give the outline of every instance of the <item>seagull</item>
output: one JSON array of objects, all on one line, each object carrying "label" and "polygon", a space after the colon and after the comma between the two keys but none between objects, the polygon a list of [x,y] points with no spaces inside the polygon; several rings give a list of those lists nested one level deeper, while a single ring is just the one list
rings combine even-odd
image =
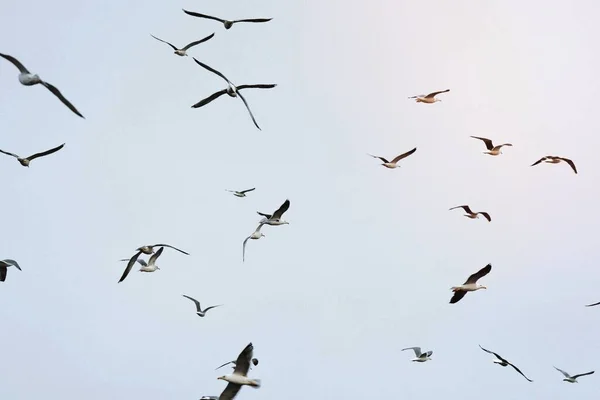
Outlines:
[{"label": "seagull", "polygon": [[458,208],[462,208],[467,214],[463,215],[471,219],[477,219],[479,215],[480,214],[484,216],[488,221],[489,222],[491,222],[491,218],[489,214],[486,212],[473,212],[468,205],[460,205],[462,206],[458,206],[450,208],[449,210],[457,209]]},{"label": "seagull", "polygon": [[487,289],[487,286],[478,285],[476,284],[477,280],[486,275],[490,272],[492,268],[492,264],[488,264],[477,272],[473,274],[467,279],[463,285],[456,287],[452,287],[451,289],[454,293],[454,294],[450,301],[451,304],[456,303],[462,299],[466,294],[467,292],[474,291],[481,289]]},{"label": "seagull", "polygon": [[421,102],[431,104],[436,102],[440,102],[443,100],[435,98],[436,95],[441,93],[445,93],[450,91],[450,89],[448,89],[441,91],[433,92],[427,95],[422,95],[412,96],[408,98],[411,99],[416,99],[416,103]]},{"label": "seagull", "polygon": [[239,355],[235,363],[235,368],[233,374],[220,376],[216,379],[224,380],[229,382],[227,386],[219,397],[219,400],[232,400],[244,384],[258,389],[261,385],[260,379],[251,379],[247,377],[248,370],[249,370],[253,352],[253,346],[250,342],[243,351]]},{"label": "seagull", "polygon": [[215,20],[220,22],[224,24],[225,29],[230,29],[234,23],[245,22],[261,23],[270,21],[272,18],[251,19],[233,20],[226,20],[216,17],[206,15],[195,12],[188,11],[184,9],[182,9],[186,14],[197,17]]},{"label": "seagull", "polygon": [[139,261],[142,266],[139,271],[146,272],[153,272],[159,269],[155,264],[156,260],[161,254],[164,248],[165,247],[160,247],[149,259],[147,264],[142,260],[138,260],[140,252],[136,253],[129,261],[125,270],[120,278],[119,283],[123,281],[126,278],[136,261]]},{"label": "seagull", "polygon": [[192,108],[199,108],[211,102],[224,94],[228,94],[231,97],[238,97],[242,100],[248,111],[256,127],[261,130],[256,121],[252,113],[246,100],[239,91],[241,90],[251,88],[260,88],[265,89],[274,88],[277,84],[257,84],[236,86],[220,72],[201,62],[194,58],[195,62],[204,68],[223,78],[227,83],[227,88],[217,92],[193,105]]},{"label": "seagull", "polygon": [[[235,368],[236,362],[237,361],[232,361],[225,363],[215,369],[216,370],[217,370],[229,364],[233,364],[233,367],[231,368]],[[252,363],[254,366],[258,365],[259,361],[258,359],[254,358],[251,359]]]},{"label": "seagull", "polygon": [[578,383],[577,378],[583,376],[594,374],[595,371],[574,375],[572,376],[566,372],[556,367],[553,367],[557,370],[562,373],[565,377],[564,381],[571,383]]},{"label": "seagull", "polygon": [[5,259],[0,261],[0,282],[4,282],[6,278],[7,274],[7,268],[11,266],[15,266],[17,269],[21,271],[21,268],[17,262],[17,261],[10,259]]},{"label": "seagull", "polygon": [[411,155],[415,152],[416,152],[417,148],[415,146],[415,148],[394,158],[391,162],[386,159],[382,157],[369,154],[368,155],[374,158],[377,158],[384,162],[381,165],[385,166],[387,168],[392,169],[400,167],[400,166],[396,164],[401,160]]},{"label": "seagull", "polygon": [[64,143],[59,146],[39,153],[34,154],[28,157],[22,158],[17,155],[0,149],[0,153],[15,157],[20,164],[25,167],[29,167],[30,162],[36,158],[46,156],[50,154],[54,153],[58,151],[64,147],[65,143]]},{"label": "seagull", "polygon": [[528,378],[514,365],[496,353],[488,350],[484,348],[479,345],[480,348],[486,352],[494,355],[497,359],[493,360],[493,362],[502,366],[505,367],[509,365],[512,367],[526,379],[530,382],[534,382]]},{"label": "seagull", "polygon": [[185,52],[189,49],[194,46],[209,40],[210,39],[214,36],[214,33],[200,40],[192,42],[180,49],[168,42],[158,38],[153,35],[150,35],[157,40],[167,44],[175,50],[174,53],[175,54],[179,56],[187,56],[189,55]]},{"label": "seagull", "polygon": [[511,146],[512,148],[512,144],[508,143],[503,144],[495,146],[493,144],[491,140],[486,138],[473,136],[469,136],[472,138],[478,139],[483,141],[485,144],[488,151],[483,152],[484,154],[488,154],[494,156],[498,156],[496,155],[502,154],[501,149],[504,146]]},{"label": "seagull", "polygon": [[250,192],[255,190],[255,188],[250,188],[252,189],[248,189],[241,191],[230,190],[226,189],[226,191],[233,193],[235,197],[246,197],[246,193]]},{"label": "seagull", "polygon": [[198,316],[203,317],[205,316],[207,311],[211,309],[222,305],[216,305],[205,308],[207,309],[202,310],[199,301],[191,297],[186,295],[181,295],[184,297],[194,302],[196,306],[197,312],[196,312]]},{"label": "seagull", "polygon": [[577,175],[577,170],[575,165],[572,160],[569,159],[556,156],[545,156],[540,159],[530,166],[534,166],[542,162],[544,162],[552,164],[557,164],[563,161],[570,165],[570,166]]},{"label": "seagull", "polygon": [[263,224],[259,224],[255,231],[243,241],[243,263],[245,260],[245,252],[246,244],[249,239],[257,240],[261,238],[266,236],[262,233],[260,231]]},{"label": "seagull", "polygon": [[137,249],[136,250],[144,254],[149,255],[153,253],[154,253],[153,247],[167,247],[178,251],[186,255],[189,255],[189,253],[167,244],[155,244],[153,245],[148,245],[142,246]]},{"label": "seagull", "polygon": [[413,350],[415,354],[416,358],[415,358],[410,361],[417,362],[426,362],[427,360],[431,360],[430,356],[431,356],[433,352],[432,351],[428,351],[424,353],[421,352],[421,348],[419,347],[410,347],[402,349],[402,351],[409,350]]},{"label": "seagull", "polygon": [[598,303],[589,304],[584,307],[590,307],[600,305],[600,302],[596,302]]},{"label": "seagull", "polygon": [[22,85],[28,86],[32,86],[37,84],[41,84],[53,93],[57,97],[61,100],[61,102],[65,105],[78,116],[85,119],[85,117],[64,97],[58,89],[49,83],[42,80],[40,78],[37,74],[32,74],[15,58],[9,55],[3,54],[0,53],[0,57],[4,58],[10,62],[19,69],[20,73],[18,77],[19,81]]},{"label": "seagull", "polygon": [[260,225],[266,224],[269,225],[274,226],[286,224],[289,224],[289,222],[281,220],[282,215],[288,210],[290,205],[290,202],[287,198],[282,205],[272,214],[262,213],[257,211],[258,214],[264,217],[260,222]]}]

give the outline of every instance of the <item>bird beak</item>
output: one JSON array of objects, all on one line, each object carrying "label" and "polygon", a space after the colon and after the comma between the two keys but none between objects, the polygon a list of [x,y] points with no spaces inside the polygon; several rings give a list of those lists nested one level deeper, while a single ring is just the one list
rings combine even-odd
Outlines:
[{"label": "bird beak", "polygon": [[486,286],[482,286],[483,289],[487,289],[487,287]]}]

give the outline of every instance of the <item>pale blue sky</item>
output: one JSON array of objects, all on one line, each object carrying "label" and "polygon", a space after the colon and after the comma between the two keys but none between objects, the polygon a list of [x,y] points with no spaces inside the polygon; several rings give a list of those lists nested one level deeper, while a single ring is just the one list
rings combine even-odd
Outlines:
[{"label": "pale blue sky", "polygon": [[[24,271],[11,270],[0,287],[1,399],[197,399],[203,395],[219,395],[225,386],[214,367],[233,358],[251,341],[260,364],[250,373],[264,382],[261,389],[242,388],[237,400],[361,398],[462,399],[597,399],[600,376],[596,374],[569,386],[551,365],[576,373],[600,368],[600,309],[582,306],[600,299],[600,274],[596,259],[600,170],[596,166],[600,58],[596,54],[598,2],[594,1],[371,1],[283,2],[274,0],[203,2],[38,1],[0,3],[0,52],[12,55],[56,87],[87,117],[80,120],[43,87],[22,87],[12,64],[0,59],[0,149],[27,155],[67,142],[64,149],[25,168],[9,157],[0,157],[0,180],[4,187],[0,257],[18,259]],[[198,110],[189,106],[224,87],[222,80],[193,63],[192,55],[239,83],[278,83],[276,89],[247,91],[245,95],[263,131],[256,130],[240,100],[223,97]],[[150,275],[134,271],[119,285],[125,258],[141,244],[167,242],[191,253],[188,257],[166,248],[158,263],[162,269]],[[256,228],[258,210],[270,212],[289,197],[288,226],[263,228],[266,237],[248,244],[246,262],[241,261],[242,240]],[[468,294],[459,304],[449,305],[450,289],[489,262],[494,270],[481,281],[489,290]],[[188,17],[181,8],[228,18],[274,17],[270,23],[237,25],[227,31],[217,22]],[[181,46],[215,32],[215,38],[190,50],[190,57],[180,58],[149,34]],[[365,153],[391,157],[415,147],[419,149],[396,170],[387,170]],[[490,212],[494,221],[470,220],[447,208],[464,203]],[[470,134],[513,144],[500,158],[483,155],[484,146]],[[534,383],[527,382],[514,371],[496,366],[478,343],[514,362]],[[573,158],[580,172],[577,176],[565,165],[528,165],[547,154]],[[399,350],[412,345],[435,351],[431,363],[410,363],[413,354]],[[407,96],[450,88],[435,105],[416,104]],[[199,299],[203,305],[225,304],[199,319],[183,293]],[[245,199],[235,198],[224,189],[258,188]]]}]

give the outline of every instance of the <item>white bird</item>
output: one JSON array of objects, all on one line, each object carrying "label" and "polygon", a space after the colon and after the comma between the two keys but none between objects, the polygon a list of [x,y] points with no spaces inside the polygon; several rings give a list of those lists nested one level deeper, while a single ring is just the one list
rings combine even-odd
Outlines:
[{"label": "white bird", "polygon": [[168,42],[158,38],[151,34],[151,36],[157,40],[167,44],[175,50],[174,53],[175,54],[179,56],[187,56],[189,55],[185,52],[192,47],[202,43],[209,40],[210,39],[214,36],[214,33],[200,40],[192,42],[188,44],[184,47],[180,49]]},{"label": "white bird", "polygon": [[251,379],[247,377],[248,370],[250,369],[250,363],[252,359],[253,349],[252,343],[249,343],[243,351],[239,355],[236,361],[236,365],[233,374],[220,376],[217,379],[223,380],[229,382],[227,386],[219,397],[219,400],[232,400],[237,394],[243,385],[246,385],[254,388],[258,388],[262,385],[260,379]]},{"label": "white bird", "polygon": [[153,245],[145,245],[138,248],[135,250],[138,251],[144,254],[149,255],[154,253],[154,247],[167,247],[175,250],[186,255],[190,254],[182,250],[167,244],[155,244]]},{"label": "white bird", "polygon": [[189,11],[182,9],[186,14],[196,17],[209,19],[218,21],[224,24],[225,29],[230,29],[235,23],[244,22],[249,22],[256,23],[267,22],[273,19],[271,18],[248,19],[236,20],[225,20],[220,18],[194,12]]},{"label": "white bird", "polygon": [[216,307],[222,306],[220,305],[216,305],[210,306],[206,308],[203,311],[201,308],[200,302],[197,300],[191,297],[186,295],[181,295],[184,297],[194,302],[196,306],[196,312],[198,316],[203,317],[205,316],[207,311]]},{"label": "white bird", "polygon": [[480,348],[486,352],[494,355],[496,358],[493,362],[502,366],[505,367],[509,365],[512,367],[519,373],[527,380],[530,382],[534,382],[531,380],[522,373],[519,368],[518,368],[514,365],[496,353],[488,350],[479,345]]},{"label": "white bird", "polygon": [[23,166],[28,167],[31,161],[39,157],[47,156],[60,150],[64,147],[65,143],[62,144],[52,149],[50,149],[42,152],[36,153],[30,156],[24,158],[17,155],[0,149],[0,153],[2,153],[16,158],[19,163]]},{"label": "white bird", "polygon": [[0,57],[4,58],[13,64],[20,72],[18,77],[19,81],[22,85],[28,86],[32,86],[37,84],[41,84],[49,90],[65,105],[72,111],[81,118],[85,118],[62,94],[57,88],[49,83],[42,80],[40,78],[37,74],[33,74],[28,71],[17,59],[9,55],[3,54],[0,53]]},{"label": "white bird", "polygon": [[456,206],[449,209],[449,210],[453,210],[458,208],[462,208],[467,214],[463,215],[471,219],[477,219],[479,215],[483,215],[488,221],[489,222],[491,222],[491,218],[488,212],[473,212],[468,205],[462,205],[460,206]]},{"label": "white bird", "polygon": [[585,373],[574,375],[572,376],[566,372],[554,366],[555,369],[562,373],[565,377],[564,381],[571,383],[578,383],[577,378],[583,376],[594,374],[595,371],[592,371]]},{"label": "white bird", "polygon": [[494,156],[498,156],[496,155],[502,154],[501,148],[504,146],[511,146],[512,148],[512,144],[508,143],[505,143],[500,145],[494,146],[491,140],[486,138],[481,137],[471,136],[471,138],[473,138],[481,140],[484,142],[486,147],[488,151],[483,152],[484,154],[488,154]]},{"label": "white bird", "polygon": [[233,193],[235,197],[246,197],[246,193],[250,192],[255,190],[255,188],[250,188],[252,189],[248,189],[240,191],[226,189],[226,191]]},{"label": "white bird", "polygon": [[416,152],[417,148],[415,146],[415,148],[394,158],[391,162],[386,159],[382,157],[369,154],[368,155],[374,158],[377,158],[384,162],[381,165],[385,166],[386,168],[393,169],[400,167],[400,166],[396,164],[401,160],[411,155]]},{"label": "white bird", "polygon": [[15,266],[17,269],[21,271],[21,268],[17,262],[17,261],[10,259],[5,259],[0,261],[0,282],[4,282],[7,276],[7,268],[11,266]]},{"label": "white bird", "polygon": [[262,233],[260,231],[263,224],[259,224],[255,231],[243,241],[243,263],[245,260],[245,252],[246,244],[249,239],[257,240],[261,238],[266,236]]},{"label": "white bird", "polygon": [[422,95],[412,96],[408,98],[411,99],[416,99],[416,103],[421,102],[425,103],[430,104],[437,102],[441,102],[443,100],[435,98],[436,95],[441,93],[445,93],[450,91],[450,89],[449,89],[441,91],[433,92],[427,95]]},{"label": "white bird", "polygon": [[576,174],[577,174],[577,170],[575,165],[573,161],[569,159],[561,157],[555,156],[545,156],[540,159],[530,166],[534,166],[542,162],[553,164],[557,164],[561,162],[566,162],[572,168],[575,173]]},{"label": "white bird", "polygon": [[287,198],[282,205],[272,214],[268,214],[256,211],[258,214],[264,217],[260,222],[260,225],[268,224],[266,225],[276,226],[280,225],[289,224],[289,222],[281,220],[282,215],[290,208],[290,202]]},{"label": "white bird", "polygon": [[161,254],[165,247],[160,247],[149,259],[147,264],[142,260],[138,260],[140,252],[136,253],[129,261],[125,270],[120,278],[119,283],[123,281],[127,276],[131,270],[136,261],[139,261],[142,266],[139,271],[144,272],[153,272],[160,268],[155,264],[157,259]]},{"label": "white bird", "polygon": [[477,280],[486,275],[490,272],[492,268],[492,264],[488,264],[477,272],[473,274],[466,280],[464,284],[456,287],[452,287],[451,289],[454,293],[454,294],[450,301],[451,304],[456,303],[462,299],[466,294],[468,292],[475,291],[481,289],[487,289],[487,286],[478,285],[476,284]]},{"label": "white bird", "polygon": [[425,362],[432,359],[429,357],[432,355],[433,351],[429,351],[422,353],[420,347],[410,347],[402,349],[402,351],[409,350],[413,350],[415,354],[416,358],[414,358],[410,361],[417,362]]},{"label": "white bird", "polygon": [[246,100],[239,91],[241,90],[251,88],[256,88],[267,89],[276,87],[276,84],[264,84],[242,85],[236,86],[220,72],[201,62],[194,58],[194,61],[202,67],[224,79],[227,83],[227,88],[217,92],[193,105],[192,108],[199,108],[211,102],[224,94],[226,94],[232,97],[238,97],[242,100],[248,111],[256,127],[261,130],[256,121],[252,113]]},{"label": "white bird", "polygon": [[[233,364],[232,368],[235,368],[236,362],[237,361],[230,361],[228,362],[223,364],[215,369],[216,370],[217,370],[229,364]],[[252,363],[254,366],[258,365],[259,362],[257,358],[252,358]],[[250,369],[252,369],[251,367]]]}]

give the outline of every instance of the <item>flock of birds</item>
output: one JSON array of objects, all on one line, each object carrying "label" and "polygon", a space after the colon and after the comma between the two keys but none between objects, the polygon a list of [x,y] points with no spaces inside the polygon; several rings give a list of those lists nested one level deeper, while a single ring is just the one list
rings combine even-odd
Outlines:
[{"label": "flock of birds", "polygon": [[[233,373],[217,377],[229,383],[219,396],[205,396],[200,400],[232,400],[243,386],[261,387],[260,379],[248,378],[248,373],[252,365],[257,366],[259,360],[253,357],[253,346],[250,342],[240,353],[235,361],[230,361],[216,368],[218,369],[233,363]],[[128,262],[119,282],[125,281],[136,262],[140,265],[140,272],[154,272],[159,269],[156,262],[166,247],[186,255],[190,254],[167,243],[139,246],[133,256],[120,260]],[[260,128],[246,100],[239,91],[252,88],[261,89],[273,89],[277,84],[254,84],[237,86],[219,71],[193,58],[198,65],[226,81],[227,87],[194,104],[191,108],[199,108],[226,94],[231,97],[239,97],[244,104],[256,128]],[[24,86],[43,85],[76,115],[85,118],[77,109],[56,87],[40,78],[37,74],[33,74],[19,61],[13,56],[0,53],[1,57],[13,64],[19,71],[18,80]],[[279,226],[289,224],[281,218],[291,205],[287,198],[280,207],[270,214],[257,212],[261,217],[257,227],[242,243],[242,261],[245,261],[246,245],[249,240],[257,240],[266,236],[260,231],[264,225]],[[488,288],[476,283],[491,272],[492,264],[487,265],[469,276],[463,284],[451,288],[453,294],[450,300],[451,305],[457,303],[468,293]],[[220,21],[227,30],[237,23],[267,23],[272,18],[263,18],[232,20],[227,20],[183,9],[185,14],[198,18]],[[1,153],[14,157],[23,166],[28,167],[34,159],[54,154],[65,147],[65,142],[57,147],[25,157],[0,149]],[[188,56],[187,52],[193,47],[212,39],[216,33],[212,33],[202,39],[192,42],[180,48],[151,34],[151,37],[170,46],[178,56]],[[374,158],[378,158],[386,168],[393,169],[400,167],[399,162],[417,152],[417,147],[397,156],[390,161],[384,157],[368,154]],[[502,147],[512,147],[510,143],[494,145],[491,139],[475,136],[470,136],[485,143],[486,150],[484,154],[495,156],[502,155]],[[573,161],[563,157],[547,155],[530,165],[535,166],[541,163],[558,164],[564,162],[577,174],[577,169]],[[465,218],[476,219],[481,215],[490,223],[492,219],[488,212],[482,211],[473,212],[469,205],[458,205],[448,210],[463,209]],[[443,101],[435,96],[451,91],[447,89],[424,95],[411,96],[417,103],[432,104]],[[509,365],[530,382],[533,382],[516,366],[498,354],[479,346],[482,350],[495,356],[493,362],[504,367]],[[12,266],[21,271],[19,263],[12,259],[0,260],[0,281],[4,282],[7,276],[7,269]],[[420,347],[409,347],[401,350],[412,350],[416,354],[412,361],[421,363],[431,360],[433,351],[422,352]],[[198,316],[204,317],[208,311],[221,305],[213,305],[202,309],[200,302],[194,298],[184,294],[183,297],[193,302]],[[577,383],[577,378],[593,374],[594,371],[572,375],[554,366],[554,368],[564,375],[564,382]],[[241,190],[227,190],[237,197],[244,198],[256,188]],[[141,254],[150,256],[147,261],[140,258]],[[600,305],[600,302],[586,305],[588,307]]]}]

